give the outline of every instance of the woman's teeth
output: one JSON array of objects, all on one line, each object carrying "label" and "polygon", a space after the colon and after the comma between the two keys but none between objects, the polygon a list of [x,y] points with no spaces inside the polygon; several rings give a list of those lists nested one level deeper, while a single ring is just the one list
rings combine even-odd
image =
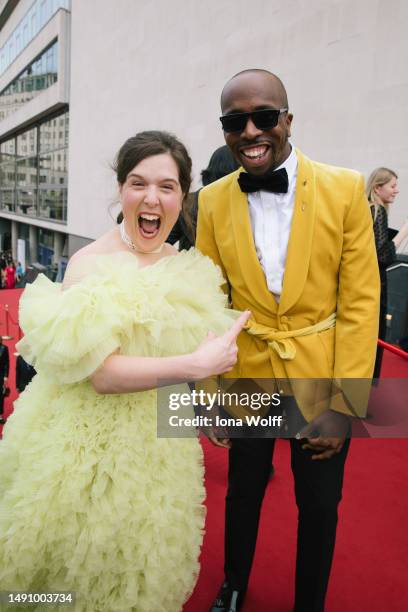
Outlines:
[{"label": "woman's teeth", "polygon": [[138,218],[143,219],[144,219],[148,221],[154,221],[159,219],[160,218],[158,215],[150,214],[143,214]]},{"label": "woman's teeth", "polygon": [[152,237],[157,234],[160,227],[161,221],[160,217],[157,215],[144,213],[138,216],[138,224],[143,236]]}]

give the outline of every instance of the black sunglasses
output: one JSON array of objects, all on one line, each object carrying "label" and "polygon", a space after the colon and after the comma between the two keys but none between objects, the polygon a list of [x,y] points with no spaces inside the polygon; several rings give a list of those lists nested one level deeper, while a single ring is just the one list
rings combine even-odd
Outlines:
[{"label": "black sunglasses", "polygon": [[287,108],[282,109],[263,109],[251,112],[243,113],[234,113],[221,116],[220,120],[222,124],[223,131],[227,133],[242,132],[246,126],[248,120],[250,117],[257,129],[264,130],[275,128],[278,123],[279,116],[283,113],[288,112]]}]

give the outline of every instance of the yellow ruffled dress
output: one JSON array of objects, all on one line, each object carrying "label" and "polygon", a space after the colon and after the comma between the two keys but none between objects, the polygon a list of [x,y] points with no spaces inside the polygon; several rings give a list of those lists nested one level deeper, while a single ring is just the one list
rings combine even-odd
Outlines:
[{"label": "yellow ruffled dress", "polygon": [[234,314],[227,310],[220,271],[212,262],[194,250],[163,259],[151,266],[140,268],[135,257],[129,253],[83,257],[78,264],[93,262],[84,278],[64,291],[42,275],[26,288],[20,304],[20,322],[25,335],[17,347],[26,360],[34,365],[38,374],[16,403],[0,444],[0,590],[49,591],[75,591],[75,610],[91,612],[178,612],[191,592],[196,581],[204,521],[203,455],[197,439],[159,439],[156,430],[156,390],[118,395],[97,395],[88,378],[109,354],[117,350],[124,355],[169,356],[193,351],[211,329],[218,335],[230,327]]}]

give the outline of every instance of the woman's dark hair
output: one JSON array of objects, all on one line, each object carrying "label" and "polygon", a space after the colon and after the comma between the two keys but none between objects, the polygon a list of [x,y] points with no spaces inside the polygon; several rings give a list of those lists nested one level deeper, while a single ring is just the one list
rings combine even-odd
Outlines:
[{"label": "woman's dark hair", "polygon": [[201,171],[202,183],[205,186],[217,180],[238,169],[239,165],[226,145],[225,145],[215,150],[211,157],[207,168]]},{"label": "woman's dark hair", "polygon": [[[234,158],[228,147],[224,145],[215,150],[211,156],[208,167],[201,172],[202,181],[203,187],[229,174],[239,168],[239,165]],[[195,241],[198,209],[198,192],[196,192],[185,199],[183,203],[182,215],[184,224],[183,231],[185,235],[184,243],[188,245],[187,249],[194,245]]]},{"label": "woman's dark hair", "polygon": [[[192,162],[185,146],[173,135],[164,131],[143,131],[130,138],[123,144],[118,153],[113,166],[119,184],[124,184],[130,171],[143,160],[154,155],[169,154],[173,159],[178,167],[179,175],[179,181],[184,198],[188,195],[191,183],[191,178]],[[120,223],[123,218],[122,213],[118,213],[117,222]]]}]

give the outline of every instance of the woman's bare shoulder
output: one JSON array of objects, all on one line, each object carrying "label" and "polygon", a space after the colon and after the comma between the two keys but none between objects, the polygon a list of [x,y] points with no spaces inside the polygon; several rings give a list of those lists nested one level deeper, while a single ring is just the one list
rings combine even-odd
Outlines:
[{"label": "woman's bare shoulder", "polygon": [[169,243],[167,243],[165,242],[163,246],[163,251],[166,256],[171,255],[178,255],[179,252],[178,251],[174,246]]},{"label": "woman's bare shoulder", "polygon": [[120,241],[118,241],[118,232],[117,228],[114,228],[91,243],[80,249],[72,256],[69,263],[71,264],[76,262],[84,257],[92,255],[106,255],[113,252],[122,250]]},{"label": "woman's bare shoulder", "polygon": [[120,241],[117,240],[118,230],[115,228],[100,237],[93,242],[80,249],[70,258],[64,277],[63,288],[67,288],[73,284],[75,284],[87,276],[93,271],[95,264],[94,258],[100,256],[108,255],[122,250]]}]

